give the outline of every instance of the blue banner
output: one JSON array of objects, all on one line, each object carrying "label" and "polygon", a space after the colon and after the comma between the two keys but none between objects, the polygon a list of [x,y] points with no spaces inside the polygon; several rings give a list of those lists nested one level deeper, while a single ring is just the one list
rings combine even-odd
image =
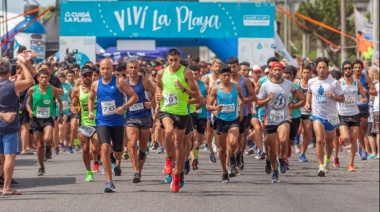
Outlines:
[{"label": "blue banner", "polygon": [[274,38],[275,7],[274,3],[228,3],[172,2],[82,2],[77,2],[61,1],[60,8],[60,36],[89,36],[108,37],[131,38],[235,38],[239,37],[256,38]]}]

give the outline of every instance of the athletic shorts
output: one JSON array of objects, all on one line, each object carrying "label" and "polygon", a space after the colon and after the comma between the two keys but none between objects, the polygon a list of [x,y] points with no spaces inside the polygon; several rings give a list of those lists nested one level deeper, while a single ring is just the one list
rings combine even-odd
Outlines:
[{"label": "athletic shorts", "polygon": [[295,140],[295,136],[296,137],[298,133],[299,127],[301,120],[301,118],[292,118],[292,121],[290,125],[289,138],[291,140]]},{"label": "athletic shorts", "polygon": [[20,124],[27,123],[31,122],[30,121],[30,117],[28,111],[25,109],[20,109],[19,112]]},{"label": "athletic shorts", "polygon": [[370,115],[369,110],[369,106],[358,106],[360,113],[359,112],[360,118],[368,118]]},{"label": "athletic shorts", "polygon": [[53,117],[47,118],[40,118],[32,117],[30,121],[30,128],[33,132],[34,133],[39,132],[43,132],[44,128],[50,126],[54,128],[54,119]]},{"label": "athletic shorts", "polygon": [[185,131],[185,135],[187,135],[192,132],[193,132],[193,122],[191,117],[190,116],[189,114],[189,119],[187,123]]},{"label": "athletic shorts", "polygon": [[13,154],[20,153],[21,151],[21,140],[18,132],[13,134],[7,134],[1,135],[0,133],[0,154]]},{"label": "athletic shorts", "polygon": [[248,113],[247,118],[247,122],[246,129],[253,128],[252,124],[251,126],[252,113]]},{"label": "athletic shorts", "polygon": [[207,121],[207,119],[205,118],[199,118],[198,114],[197,113],[194,113],[190,114],[190,115],[192,119],[192,123],[194,127],[195,130],[200,134],[205,134],[206,127]]},{"label": "athletic shorts", "polygon": [[359,127],[360,125],[360,116],[358,113],[357,115],[347,116],[339,116],[340,120],[340,122],[339,126],[355,127]]},{"label": "athletic shorts", "polygon": [[319,121],[324,125],[325,129],[325,130],[330,131],[332,131],[336,129],[337,127],[338,126],[333,126],[332,124],[328,122],[328,120],[320,118],[316,116],[312,116],[311,120],[314,121]]},{"label": "athletic shorts", "polygon": [[244,133],[246,128],[247,128],[248,116],[243,116],[243,118],[240,122],[239,131],[240,134],[243,134]]},{"label": "athletic shorts", "polygon": [[380,116],[379,118],[380,114],[379,111],[375,111],[377,112],[373,112],[373,125],[371,133],[378,134],[380,133],[380,126],[379,128]]},{"label": "athletic shorts", "polygon": [[291,125],[291,122],[289,120],[285,120],[283,121],[278,125],[266,125],[264,130],[264,134],[270,134],[277,133],[278,127],[283,124],[287,124]]},{"label": "athletic shorts", "polygon": [[302,120],[310,120],[311,119],[311,115],[308,115],[302,114],[301,117]]},{"label": "athletic shorts", "polygon": [[232,128],[236,127],[238,128],[240,127],[239,118],[235,119],[237,120],[231,121],[224,121],[220,119],[216,119],[215,123],[216,125],[216,133],[219,135],[226,133]]},{"label": "athletic shorts", "polygon": [[134,127],[140,129],[149,129],[153,127],[153,120],[151,116],[147,117],[141,118],[126,118],[126,126],[129,127]]},{"label": "athletic shorts", "polygon": [[368,122],[366,135],[368,136],[375,137],[377,136],[375,135],[377,134],[373,133],[372,134],[373,122]]},{"label": "athletic shorts", "polygon": [[67,123],[71,122],[71,119],[80,119],[81,114],[79,113],[75,114],[70,112],[67,116],[67,120],[66,121]]},{"label": "athletic shorts", "polygon": [[158,118],[161,122],[161,127],[164,128],[164,124],[163,126],[162,121],[165,117],[169,117],[173,122],[173,128],[176,129],[182,130],[186,129],[187,124],[190,118],[189,119],[189,115],[176,115],[161,111],[159,111],[157,115],[157,120]]},{"label": "athletic shorts", "polygon": [[[123,151],[124,133],[124,126],[97,126],[96,129],[98,137],[98,139],[101,145],[104,144],[108,144],[112,146],[114,152],[121,152]],[[112,145],[111,143],[112,140]]]}]

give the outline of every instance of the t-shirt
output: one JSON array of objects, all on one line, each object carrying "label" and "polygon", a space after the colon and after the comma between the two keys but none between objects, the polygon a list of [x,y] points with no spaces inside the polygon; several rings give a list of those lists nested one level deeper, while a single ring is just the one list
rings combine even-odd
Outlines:
[{"label": "t-shirt", "polygon": [[380,91],[379,86],[380,83],[376,83],[375,86],[375,88],[378,94],[377,95],[374,100],[373,105],[374,112],[379,111],[379,98],[380,94],[379,89]]},{"label": "t-shirt", "polygon": [[313,78],[308,81],[308,92],[312,92],[312,102],[311,104],[313,112],[312,113],[313,115],[326,120],[338,116],[337,105],[335,100],[329,99],[326,95],[326,91],[331,91],[334,95],[339,96],[343,95],[343,91],[338,81],[330,76],[325,80],[318,80],[318,77]]},{"label": "t-shirt", "polygon": [[289,93],[295,92],[295,88],[294,83],[288,80],[284,79],[283,78],[283,82],[279,84],[274,83],[269,80],[261,85],[257,98],[261,100],[265,99],[272,91],[274,94],[273,100],[269,101],[265,112],[266,118],[266,125],[278,125],[285,120],[290,120],[288,104],[289,104],[289,97],[288,99]]}]

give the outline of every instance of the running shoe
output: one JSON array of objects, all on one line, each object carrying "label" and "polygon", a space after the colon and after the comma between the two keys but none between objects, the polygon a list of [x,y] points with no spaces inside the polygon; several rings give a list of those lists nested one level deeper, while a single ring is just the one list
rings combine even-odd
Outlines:
[{"label": "running shoe", "polygon": [[339,168],[340,167],[339,158],[338,157],[334,157],[333,160],[333,164],[335,168]]},{"label": "running shoe", "polygon": [[171,183],[170,188],[171,188],[173,193],[175,193],[179,192],[180,186],[180,175],[174,175],[173,179]]},{"label": "running shoe", "polygon": [[194,159],[192,162],[192,166],[193,170],[197,170],[198,168],[198,159]]},{"label": "running shoe", "polygon": [[122,172],[120,168],[121,167],[116,166],[116,163],[114,168],[113,169],[114,174],[115,172],[115,176],[121,176],[121,172]]},{"label": "running shoe", "polygon": [[163,170],[163,172],[167,175],[173,174],[172,173],[172,158],[166,158],[165,162],[165,166]]},{"label": "running shoe", "polygon": [[291,169],[290,168],[290,164],[288,158],[285,158],[284,161],[285,161],[287,170]]},{"label": "running shoe", "polygon": [[111,168],[113,174],[114,172],[114,170],[116,166],[116,163],[111,163]]},{"label": "running shoe", "polygon": [[141,182],[141,177],[139,173],[137,172],[134,173],[133,183],[137,183]]},{"label": "running shoe", "polygon": [[46,147],[46,154],[45,155],[46,159],[52,159],[52,152],[51,147]]},{"label": "running shoe", "polygon": [[129,155],[127,151],[123,153],[122,158],[122,159],[127,160],[129,159]]},{"label": "running shoe", "polygon": [[57,155],[59,154],[59,147],[55,147],[57,148],[54,148],[54,154]]},{"label": "running shoe", "polygon": [[180,175],[180,188],[182,188],[183,187],[185,183],[184,182],[184,175],[183,171]]},{"label": "running shoe", "polygon": [[278,171],[278,170],[274,171],[272,173],[272,181],[270,182],[274,183],[278,183],[279,182]]},{"label": "running shoe", "polygon": [[305,154],[301,154],[299,158],[299,161],[302,162],[308,162],[307,158],[306,158]]},{"label": "running shoe", "polygon": [[92,169],[93,172],[99,172],[99,164],[98,163],[94,163]]},{"label": "running shoe", "polygon": [[299,144],[296,144],[295,147],[295,154],[299,154],[301,151]]},{"label": "running shoe", "polygon": [[112,183],[114,182],[110,182],[106,183],[106,185],[104,191],[105,193],[109,193],[117,191],[116,190],[116,188],[114,184]]},{"label": "running shoe", "polygon": [[234,157],[230,157],[230,163],[229,168],[230,166],[230,172],[229,177],[235,177],[239,174],[238,173],[236,162],[236,158]]},{"label": "running shoe", "polygon": [[238,168],[240,169],[238,170],[243,170],[244,168],[244,158],[242,154],[240,157],[240,164]]},{"label": "running shoe", "polygon": [[355,172],[356,170],[353,164],[349,164],[348,167],[348,171],[350,171]]},{"label": "running shoe", "polygon": [[271,166],[271,162],[268,160],[266,160],[265,168],[265,172],[268,174],[271,174],[272,170]]},{"label": "running shoe", "polygon": [[38,171],[38,176],[42,176],[45,172],[45,168],[44,167],[40,167]]},{"label": "running shoe", "polygon": [[184,166],[184,173],[187,175],[190,171],[190,159],[189,159],[185,161]]},{"label": "running shoe", "polygon": [[160,146],[158,142],[156,140],[152,145],[152,150],[157,150]]},{"label": "running shoe", "polygon": [[85,182],[93,182],[93,172],[91,171],[87,171],[87,178],[86,176]]},{"label": "running shoe", "polygon": [[223,173],[222,178],[222,183],[229,183],[230,182],[229,178],[228,173]]},{"label": "running shoe", "polygon": [[149,155],[150,151],[148,146],[145,153],[147,155]]},{"label": "running shoe", "polygon": [[324,164],[325,174],[327,174],[330,170],[330,165],[331,159],[327,159],[327,158],[325,155]]},{"label": "running shoe", "polygon": [[367,155],[368,157],[367,150],[366,152],[363,148],[361,156],[361,160],[367,160]]},{"label": "running shoe", "polygon": [[212,144],[212,148],[214,153],[218,153],[219,150],[216,144],[215,145],[215,141],[213,141]]},{"label": "running shoe", "polygon": [[368,159],[376,159],[376,154],[370,154],[368,157]]},{"label": "running shoe", "polygon": [[[3,175],[0,175],[0,185],[4,185],[4,179]],[[15,185],[20,184],[12,178],[11,181],[11,185]]]},{"label": "running shoe", "polygon": [[248,147],[245,153],[245,155],[250,155],[254,154],[254,150],[253,147]]},{"label": "running shoe", "polygon": [[358,151],[357,149],[358,156],[361,156],[362,154],[362,148],[358,139],[357,141]]},{"label": "running shoe", "polygon": [[214,152],[210,153],[209,154],[209,162],[212,163],[216,163],[216,159],[215,154]]},{"label": "running shoe", "polygon": [[75,150],[76,152],[80,151],[80,145],[75,145]]},{"label": "running shoe", "polygon": [[207,151],[209,151],[209,148],[207,144],[204,145],[204,150]]},{"label": "running shoe", "polygon": [[73,154],[74,152],[71,146],[70,145],[67,149],[67,153],[69,154]]},{"label": "running shoe", "polygon": [[325,177],[326,176],[326,172],[325,167],[322,163],[320,166],[319,164],[319,168],[318,175],[320,177]]},{"label": "running shoe", "polygon": [[157,150],[157,154],[163,154],[165,149],[165,147],[164,146],[160,146]]},{"label": "running shoe", "polygon": [[315,143],[311,143],[308,145],[308,149],[315,148],[316,146],[316,144]]},{"label": "running shoe", "polygon": [[165,178],[165,182],[167,183],[171,183],[172,181],[172,175],[170,174],[171,175],[167,175]]},{"label": "running shoe", "polygon": [[280,166],[280,171],[282,174],[286,173],[287,168],[286,163],[284,159],[280,159],[279,157],[278,162]]}]

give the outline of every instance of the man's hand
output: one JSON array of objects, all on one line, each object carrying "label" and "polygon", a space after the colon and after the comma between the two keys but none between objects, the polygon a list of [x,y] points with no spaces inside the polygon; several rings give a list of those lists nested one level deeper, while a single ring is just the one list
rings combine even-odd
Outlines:
[{"label": "man's hand", "polygon": [[125,110],[123,106],[118,107],[116,108],[116,112],[118,115],[122,115],[124,111]]},{"label": "man's hand", "polygon": [[12,123],[10,122],[14,121],[15,117],[16,117],[16,113],[14,112],[5,112],[7,113],[3,113],[2,116],[2,120],[3,120],[8,123]]},{"label": "man's hand", "polygon": [[90,120],[94,120],[94,115],[92,111],[90,111],[89,114],[89,116],[88,116]]}]

